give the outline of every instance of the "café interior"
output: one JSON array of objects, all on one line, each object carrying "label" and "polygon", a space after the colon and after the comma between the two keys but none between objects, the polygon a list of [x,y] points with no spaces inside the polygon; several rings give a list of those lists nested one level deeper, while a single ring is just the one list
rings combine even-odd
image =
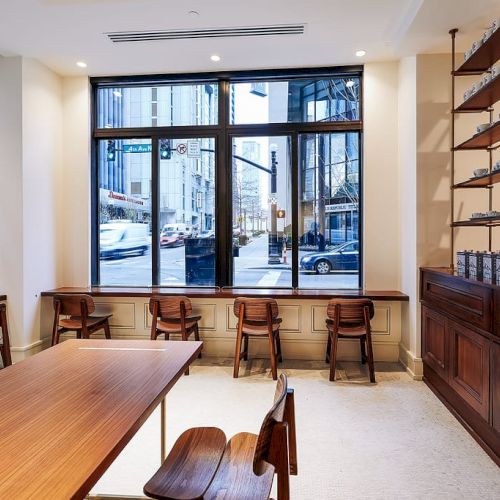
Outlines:
[{"label": "caf\u00e9 interior", "polygon": [[234,2],[223,0],[178,2],[155,0],[22,0],[2,3],[0,19],[0,155],[2,223],[0,265],[0,500],[44,499],[317,500],[350,499],[500,499],[500,269],[500,153],[500,6],[496,0],[395,0]]}]

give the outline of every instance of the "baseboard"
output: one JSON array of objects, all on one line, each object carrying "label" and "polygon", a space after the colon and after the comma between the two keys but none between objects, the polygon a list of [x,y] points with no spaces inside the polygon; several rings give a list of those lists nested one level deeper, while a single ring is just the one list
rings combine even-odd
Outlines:
[{"label": "baseboard", "polygon": [[19,362],[41,351],[50,345],[50,337],[47,344],[47,339],[42,339],[32,343],[25,346],[11,346],[10,351],[11,349],[12,362],[14,363]]},{"label": "baseboard", "polygon": [[399,360],[403,365],[410,376],[415,380],[423,380],[423,364],[422,359],[415,356],[402,344],[400,342],[399,347]]}]

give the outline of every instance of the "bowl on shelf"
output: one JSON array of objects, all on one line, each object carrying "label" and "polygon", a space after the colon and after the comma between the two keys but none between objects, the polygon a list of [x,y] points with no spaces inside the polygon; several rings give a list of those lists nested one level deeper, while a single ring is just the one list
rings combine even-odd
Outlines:
[{"label": "bowl on shelf", "polygon": [[485,131],[487,129],[492,125],[489,123],[482,123],[484,124],[477,125],[476,128],[476,133],[478,134]]},{"label": "bowl on shelf", "polygon": [[488,173],[488,169],[486,168],[478,168],[474,170],[473,173],[475,177],[480,177],[485,175]]}]

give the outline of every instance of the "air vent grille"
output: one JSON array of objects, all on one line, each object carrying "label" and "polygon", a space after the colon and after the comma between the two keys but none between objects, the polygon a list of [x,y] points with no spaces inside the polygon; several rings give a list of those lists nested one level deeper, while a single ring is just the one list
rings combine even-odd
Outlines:
[{"label": "air vent grille", "polygon": [[117,43],[147,41],[207,38],[244,37],[294,35],[303,35],[305,27],[305,24],[288,24],[284,25],[251,26],[241,27],[212,28],[193,30],[165,30],[143,31],[125,31],[105,33],[112,42]]}]

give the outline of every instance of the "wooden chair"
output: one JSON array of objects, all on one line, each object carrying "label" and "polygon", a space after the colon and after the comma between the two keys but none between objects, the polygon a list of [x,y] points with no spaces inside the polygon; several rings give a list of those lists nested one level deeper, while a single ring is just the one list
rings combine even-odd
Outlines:
[{"label": "wooden chair", "polygon": [[[194,333],[195,340],[200,341],[198,322],[202,317],[198,315],[193,315],[192,306],[190,299],[184,296],[152,296],[149,305],[149,309],[152,316],[151,339],[156,340],[159,335],[165,335],[166,340],[170,340],[170,334],[180,334],[183,341],[187,341],[190,335]],[[187,368],[185,374],[189,375],[189,368]],[[201,352],[198,357],[201,358]]]},{"label": "wooden chair", "polygon": [[[326,361],[330,363],[330,373],[329,380],[334,382],[338,340],[340,338],[359,339],[361,348],[361,361],[364,365],[368,359],[370,377],[370,381],[374,384],[375,378],[370,319],[374,317],[374,309],[373,302],[368,299],[331,299],[328,303],[326,324],[329,333],[327,342]],[[365,349],[365,342],[366,344],[367,355]]]},{"label": "wooden chair", "polygon": [[244,433],[237,434],[227,444],[224,432],[215,428],[194,428],[184,432],[174,445],[172,450],[162,466],[144,487],[144,493],[150,497],[165,500],[223,499],[228,500],[268,500],[275,473],[278,478],[278,500],[288,500],[290,495],[289,490],[289,473],[297,474],[296,434],[295,430],[294,391],[288,388],[286,376],[281,375],[276,388],[273,406],[264,419],[259,435]]},{"label": "wooden chair", "polygon": [[0,327],[2,331],[2,343],[0,346],[0,351],[3,364],[4,367],[10,366],[12,363],[10,350],[10,346],[8,330],[7,321],[6,310],[6,306],[4,303],[0,303]]},{"label": "wooden chair", "polygon": [[[113,315],[97,316],[90,316],[95,310],[95,305],[91,296],[83,294],[77,294],[71,295],[62,294],[54,296],[54,311],[55,309],[52,337],[52,346],[58,344],[59,340],[60,334],[69,331],[75,331],[78,338],[88,339],[91,334],[99,330],[103,329],[107,339],[111,338],[109,323],[109,318]],[[61,315],[70,317],[60,319]]]},{"label": "wooden chair", "polygon": [[[277,301],[270,298],[249,298],[237,297],[234,302],[234,314],[238,317],[237,336],[236,342],[234,370],[233,374],[234,378],[238,378],[240,362],[241,359],[248,360],[249,337],[268,337],[270,355],[272,376],[274,380],[277,380],[277,363],[282,361],[280,338],[279,330],[282,319],[278,317],[279,313]],[[244,345],[242,352],[241,349],[242,341]]]}]

